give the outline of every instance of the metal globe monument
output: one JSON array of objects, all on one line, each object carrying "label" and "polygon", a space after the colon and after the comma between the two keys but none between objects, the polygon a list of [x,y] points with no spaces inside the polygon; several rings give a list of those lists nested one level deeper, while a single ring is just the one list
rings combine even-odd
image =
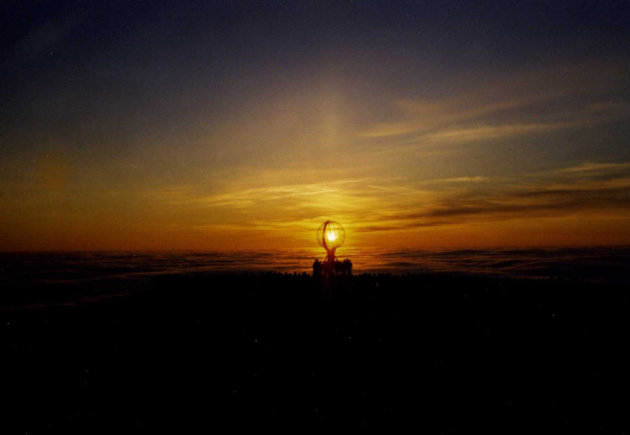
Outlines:
[{"label": "metal globe monument", "polygon": [[319,226],[316,232],[316,239],[319,245],[325,249],[327,254],[323,263],[316,259],[313,265],[313,275],[317,277],[329,277],[335,275],[351,275],[352,264],[348,258],[340,262],[336,257],[336,250],[345,242],[345,231],[342,225],[338,222],[331,220],[327,220]]},{"label": "metal globe monument", "polygon": [[342,225],[335,221],[327,220],[317,229],[316,238],[319,244],[326,250],[327,254],[326,261],[335,261],[335,252],[338,247],[342,246],[345,240],[345,231]]}]

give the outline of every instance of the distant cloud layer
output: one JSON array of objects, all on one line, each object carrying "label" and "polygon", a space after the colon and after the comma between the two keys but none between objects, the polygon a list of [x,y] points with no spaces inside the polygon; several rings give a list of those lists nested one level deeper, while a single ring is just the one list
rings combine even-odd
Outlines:
[{"label": "distant cloud layer", "polygon": [[[279,239],[298,237],[309,241],[312,230],[322,219],[336,217],[353,231],[355,242],[378,232],[388,232],[393,239],[413,244],[416,230],[440,227],[474,227],[476,223],[492,224],[500,227],[502,222],[516,221],[544,222],[544,219],[557,219],[569,216],[590,219],[626,219],[630,213],[630,163],[605,163],[585,162],[578,165],[542,172],[521,174],[511,177],[466,177],[429,180],[408,184],[400,179],[363,178],[307,183],[287,183],[286,178],[299,177],[299,171],[274,181],[273,173],[255,173],[226,184],[222,193],[202,195],[193,188],[180,190],[174,196],[172,189],[156,192],[157,200],[202,211],[203,220],[186,223],[204,231],[220,231],[228,229],[236,233],[266,232]],[[255,179],[261,187],[243,188],[238,185],[250,186]],[[232,220],[227,224],[222,216],[233,216]],[[206,218],[213,215],[218,217],[216,221]],[[472,240],[479,242],[472,234]]]}]

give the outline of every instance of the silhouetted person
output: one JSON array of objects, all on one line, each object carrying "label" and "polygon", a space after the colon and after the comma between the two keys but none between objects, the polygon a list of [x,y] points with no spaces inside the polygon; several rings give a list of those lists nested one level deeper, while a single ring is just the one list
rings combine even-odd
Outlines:
[{"label": "silhouetted person", "polygon": [[343,274],[348,276],[351,275],[352,275],[352,263],[349,259],[345,259],[343,262]]},{"label": "silhouetted person", "polygon": [[315,259],[314,263],[313,264],[313,277],[320,277],[322,274],[322,263],[318,260],[320,259]]}]

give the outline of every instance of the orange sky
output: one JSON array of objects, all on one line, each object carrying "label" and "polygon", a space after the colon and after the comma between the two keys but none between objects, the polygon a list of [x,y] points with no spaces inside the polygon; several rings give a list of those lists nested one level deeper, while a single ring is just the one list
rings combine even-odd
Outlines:
[{"label": "orange sky", "polygon": [[[395,176],[343,178],[315,170],[252,170],[208,179],[206,184],[171,186],[161,188],[143,187],[121,191],[95,190],[71,184],[66,162],[53,159],[49,164],[63,168],[49,169],[29,186],[15,187],[22,192],[3,212],[3,246],[12,249],[199,249],[204,250],[306,247],[313,245],[315,229],[326,218],[336,219],[345,225],[348,246],[408,248],[630,244],[630,221],[624,198],[630,183],[628,163],[584,164],[553,170],[499,177],[464,177],[407,181]],[[46,179],[52,173],[68,180]],[[333,179],[319,182],[319,177]]]}]

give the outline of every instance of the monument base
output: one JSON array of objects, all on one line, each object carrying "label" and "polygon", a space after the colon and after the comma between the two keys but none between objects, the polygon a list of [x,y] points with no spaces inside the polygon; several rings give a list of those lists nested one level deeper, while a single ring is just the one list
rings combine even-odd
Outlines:
[{"label": "monument base", "polygon": [[352,262],[348,259],[341,261],[334,259],[332,260],[328,259],[324,262],[320,262],[319,259],[316,259],[313,264],[313,277],[347,276],[352,275]]}]

